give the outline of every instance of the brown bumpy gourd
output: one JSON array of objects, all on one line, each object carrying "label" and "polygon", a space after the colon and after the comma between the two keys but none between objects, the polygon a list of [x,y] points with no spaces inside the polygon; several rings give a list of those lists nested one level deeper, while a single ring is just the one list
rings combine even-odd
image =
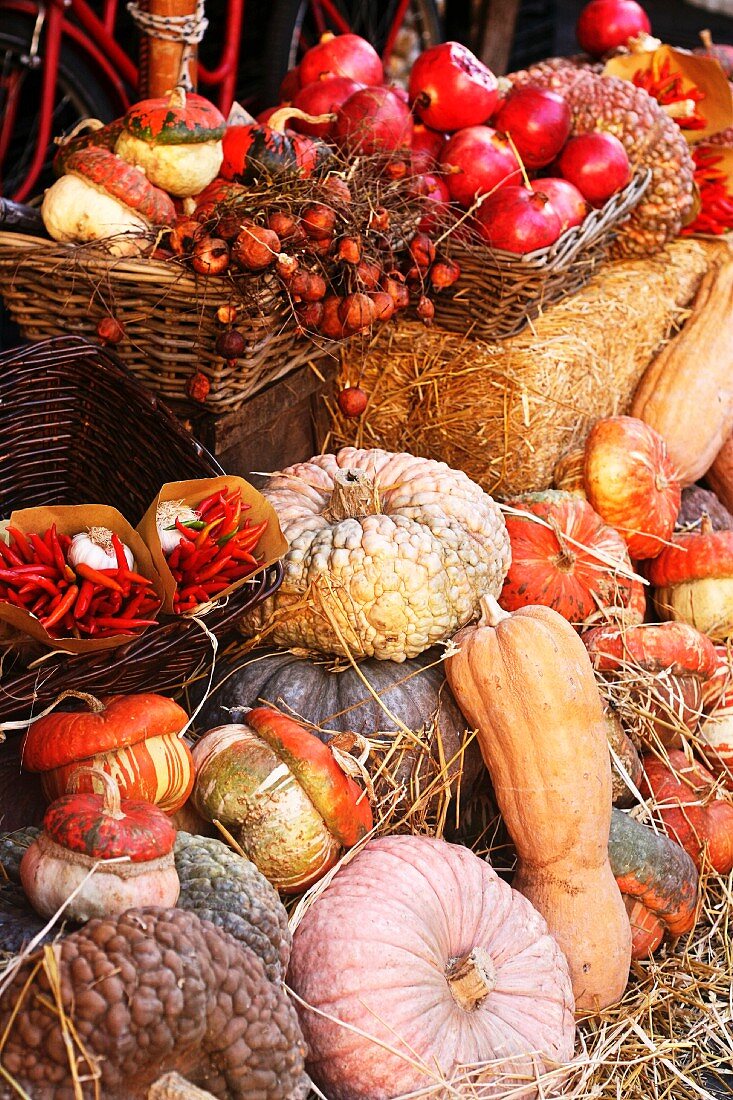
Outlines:
[{"label": "brown bumpy gourd", "polygon": [[462,711],[477,729],[480,746],[492,778],[497,802],[516,847],[518,862],[513,885],[540,910],[569,961],[577,1009],[596,1011],[617,1001],[625,990],[631,955],[631,932],[625,908],[607,856],[611,813],[611,774],[602,706],[590,661],[581,640],[567,621],[549,607],[529,606],[507,615],[491,597],[484,598],[480,622],[457,633],[458,652],[447,660],[447,677]]}]

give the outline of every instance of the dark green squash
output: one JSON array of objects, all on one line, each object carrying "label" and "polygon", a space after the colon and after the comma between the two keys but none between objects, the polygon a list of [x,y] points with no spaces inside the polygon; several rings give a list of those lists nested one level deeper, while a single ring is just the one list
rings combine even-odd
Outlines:
[{"label": "dark green squash", "polygon": [[632,928],[632,958],[643,958],[656,949],[666,932],[675,937],[691,930],[695,925],[698,888],[698,874],[692,859],[676,842],[640,823],[619,809],[613,808],[609,841],[609,858],[612,870],[625,901]]},{"label": "dark green squash", "polygon": [[[403,663],[368,659],[359,663],[359,670],[385,705],[386,711],[370,692],[354,668],[346,662],[305,658],[283,650],[256,651],[224,668],[196,723],[200,730],[243,720],[243,709],[265,704],[313,727],[322,740],[330,742],[329,731],[341,733],[352,732],[369,738],[386,752],[400,729],[397,719],[413,732],[423,731],[419,745],[404,754],[391,775],[396,784],[425,786],[440,770],[439,759],[450,762],[449,772],[454,790],[468,796],[479,775],[486,775],[476,740],[467,741],[467,724],[446,682],[441,650],[433,649]],[[377,798],[394,790],[391,784],[377,780]]]}]

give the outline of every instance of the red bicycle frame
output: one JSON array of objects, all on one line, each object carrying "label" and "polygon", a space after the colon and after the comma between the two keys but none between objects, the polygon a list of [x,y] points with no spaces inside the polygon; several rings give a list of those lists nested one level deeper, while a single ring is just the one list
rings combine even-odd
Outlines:
[{"label": "red bicycle frame", "polygon": [[[104,0],[101,20],[85,0],[50,0],[45,4],[24,0],[2,0],[0,11],[12,11],[27,15],[36,21],[31,52],[42,59],[42,80],[38,129],[35,147],[25,180],[13,198],[21,202],[31,195],[43,168],[47,150],[51,141],[55,93],[62,39],[66,37],[82,55],[88,56],[95,71],[101,74],[121,114],[130,105],[130,98],[138,84],[139,71],[137,66],[114,38],[118,0]],[[218,89],[217,101],[223,113],[228,113],[235,92],[245,0],[229,0],[223,48],[219,64],[211,71],[200,65],[198,71],[200,84]],[[16,119],[20,74],[16,74],[15,83],[6,88],[6,108],[0,124],[0,164],[6,152]]]}]

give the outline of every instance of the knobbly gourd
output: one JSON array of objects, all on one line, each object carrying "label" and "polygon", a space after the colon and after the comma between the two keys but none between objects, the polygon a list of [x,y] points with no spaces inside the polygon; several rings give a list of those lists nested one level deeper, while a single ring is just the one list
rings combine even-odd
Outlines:
[{"label": "knobbly gourd", "polygon": [[331,1100],[379,1100],[408,1094],[463,1075],[462,1067],[498,1060],[499,1064],[484,1068],[479,1089],[486,1096],[510,1094],[521,1083],[523,1100],[530,1100],[539,1093],[526,1081],[572,1056],[574,1039],[573,998],[566,962],[545,923],[528,901],[502,881],[488,864],[463,847],[428,837],[401,835],[374,839],[341,869],[305,913],[295,931],[287,983],[297,994],[298,1013],[310,1054],[307,1067],[314,1081]]},{"label": "knobbly gourd", "polygon": [[[101,769],[89,768],[75,772],[70,784],[70,792],[51,804],[46,813],[41,834],[24,854],[20,867],[21,884],[39,915],[51,917],[63,906],[67,917],[79,920],[116,915],[130,908],[152,905],[172,906],[177,902],[180,886],[173,855],[175,830],[169,819],[158,807],[144,801],[121,799],[117,783]],[[103,793],[77,793],[76,786],[82,772],[88,773],[93,782],[101,784]]]},{"label": "knobbly gourd", "polygon": [[[167,813],[174,813],[186,800],[193,786],[194,768],[190,750],[179,735],[189,720],[186,712],[173,700],[150,692],[133,695],[117,695],[98,700],[91,696],[81,695],[91,708],[91,712],[54,712],[40,718],[29,727],[23,747],[23,765],[28,771],[41,773],[43,787],[48,799],[55,799],[66,793],[70,776],[81,763],[94,765],[109,773],[118,783],[122,797],[138,798],[155,803]],[[91,781],[82,778],[80,790],[92,790]]]},{"label": "knobbly gourd", "polygon": [[[81,1049],[98,1069],[97,1092],[106,1100],[146,1100],[150,1086],[166,1071],[177,1070],[188,1080],[225,1100],[305,1100],[309,1087],[303,1068],[305,1050],[296,1015],[281,985],[268,980],[259,957],[227,933],[191,911],[152,907],[129,910],[120,916],[93,920],[53,946],[53,962],[36,952],[23,961],[0,995],[0,1029],[3,1035],[2,1067],[33,1100],[77,1100],[80,1096],[79,1080],[89,1065],[82,1054],[77,1075],[70,1072],[70,1061]],[[18,1089],[0,1077],[0,1100],[17,1099]],[[73,1027],[74,1045],[71,1053],[65,1040]]]},{"label": "knobbly gourd", "polygon": [[610,762],[602,706],[590,661],[580,638],[564,618],[550,608],[531,606],[507,614],[491,596],[482,599],[480,621],[458,633],[454,640],[459,651],[447,659],[447,677],[462,711],[477,730],[479,743],[493,783],[497,803],[517,850],[518,862],[513,885],[539,909],[569,962],[577,1009],[597,1011],[619,1000],[626,986],[631,954],[631,934],[626,911],[608,860],[612,789]]},{"label": "knobbly gourd", "polygon": [[361,450],[348,447],[333,455],[321,455],[272,475],[261,492],[275,508],[290,549],[284,558],[285,578],[279,592],[242,618],[239,629],[252,636],[269,623],[268,640],[287,648],[342,654],[346,645],[356,657],[373,656],[383,660],[403,661],[446,639],[475,614],[481,594],[498,595],[511,558],[506,526],[496,503],[461,471],[455,471],[442,462],[379,450]]},{"label": "knobbly gourd", "polygon": [[166,97],[143,100],[131,106],[122,121],[122,129],[115,147],[116,154],[129,163],[142,169],[152,183],[175,196],[186,197],[198,194],[217,176],[223,160],[222,140],[226,127],[225,119],[215,105],[203,97],[177,87]]}]

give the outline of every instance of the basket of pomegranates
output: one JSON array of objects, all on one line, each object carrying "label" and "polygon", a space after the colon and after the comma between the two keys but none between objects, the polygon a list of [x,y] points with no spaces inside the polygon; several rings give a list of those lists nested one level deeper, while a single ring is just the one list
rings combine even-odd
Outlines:
[{"label": "basket of pomegranates", "polygon": [[[0,559],[0,722],[21,719],[46,707],[66,688],[101,694],[176,690],[211,667],[216,643],[246,610],[271,594],[281,582],[283,542],[276,519],[267,523],[267,504],[252,487],[225,476],[216,462],[108,351],[67,335],[0,355],[0,452],[4,456],[0,503]],[[143,516],[164,499],[170,521],[145,527]],[[183,497],[174,509],[172,496]]]},{"label": "basket of pomegranates", "polygon": [[[406,172],[402,151],[409,146],[413,120],[405,97],[385,85],[381,59],[367,42],[354,56],[361,82],[333,78],[353,92],[347,103],[307,112],[291,105],[254,119],[235,103],[227,122],[205,98],[176,89],[170,96],[135,104],[122,119],[63,138],[54,162],[58,178],[45,193],[40,213],[50,239],[0,233],[0,287],[10,314],[26,337],[40,339],[72,331],[109,344],[142,381],[167,399],[206,401],[212,411],[230,411],[297,365],[386,320],[409,305],[411,296],[403,269],[410,265],[408,243],[431,200]],[[337,55],[316,65],[338,65]],[[413,298],[427,297],[417,286]]]}]

